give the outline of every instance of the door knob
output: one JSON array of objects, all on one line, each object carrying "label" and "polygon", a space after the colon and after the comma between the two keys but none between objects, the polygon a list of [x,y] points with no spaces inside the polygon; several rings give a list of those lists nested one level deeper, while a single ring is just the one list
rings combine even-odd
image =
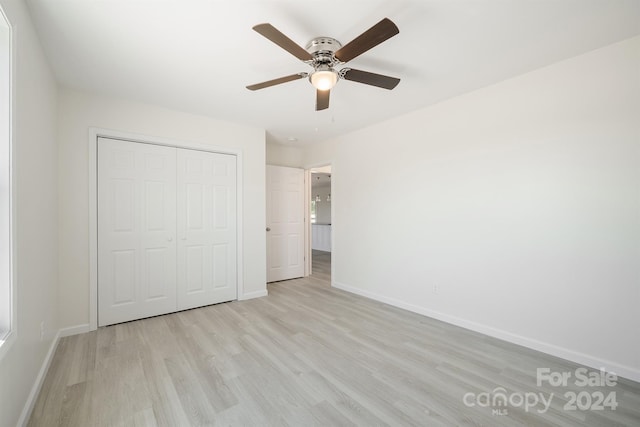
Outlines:
[{"label": "door knob", "polygon": [[271,229],[272,228],[268,227],[266,229],[267,232],[271,231]]},{"label": "door knob", "polygon": [[167,241],[170,242],[174,239],[171,237],[167,237]]}]

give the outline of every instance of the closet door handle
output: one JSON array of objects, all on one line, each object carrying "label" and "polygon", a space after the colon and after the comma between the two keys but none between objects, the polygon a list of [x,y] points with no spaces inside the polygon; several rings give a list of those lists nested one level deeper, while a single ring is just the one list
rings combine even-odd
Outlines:
[{"label": "closet door handle", "polygon": [[266,229],[267,232],[271,231],[271,229],[272,228],[268,227]]}]

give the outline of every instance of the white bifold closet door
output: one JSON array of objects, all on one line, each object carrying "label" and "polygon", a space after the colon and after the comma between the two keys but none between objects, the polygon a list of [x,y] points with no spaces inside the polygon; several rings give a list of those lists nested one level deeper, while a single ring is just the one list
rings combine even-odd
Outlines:
[{"label": "white bifold closet door", "polygon": [[177,267],[178,281],[178,309],[182,310],[219,302],[237,299],[236,260],[236,170],[235,156],[177,149],[177,193],[178,207],[177,211],[178,257]]},{"label": "white bifold closet door", "polygon": [[102,326],[237,299],[236,257],[236,156],[102,138],[98,139],[98,325]]}]

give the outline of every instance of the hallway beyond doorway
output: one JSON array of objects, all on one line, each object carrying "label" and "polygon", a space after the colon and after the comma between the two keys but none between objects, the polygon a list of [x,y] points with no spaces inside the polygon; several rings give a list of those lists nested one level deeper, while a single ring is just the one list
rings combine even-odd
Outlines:
[{"label": "hallway beyond doorway", "polygon": [[331,252],[328,252],[316,250],[312,250],[312,277],[326,281],[330,286],[331,282]]}]

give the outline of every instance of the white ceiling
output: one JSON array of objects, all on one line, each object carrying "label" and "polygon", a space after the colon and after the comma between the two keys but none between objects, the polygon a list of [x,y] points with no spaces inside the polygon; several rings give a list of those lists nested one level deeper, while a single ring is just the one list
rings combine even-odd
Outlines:
[{"label": "white ceiling", "polygon": [[[375,123],[635,35],[640,34],[640,0],[290,0],[276,1],[254,0],[26,0],[57,78],[66,86],[266,128],[269,141],[300,145],[316,142]],[[401,33],[348,63],[355,68],[398,77],[403,80],[393,92],[343,80],[332,91],[330,109],[316,113],[314,88],[304,79],[253,92],[244,86],[311,69],[251,29],[253,25],[267,21],[302,46],[316,36],[332,36],[345,44],[384,17],[389,17],[399,28]]]}]

